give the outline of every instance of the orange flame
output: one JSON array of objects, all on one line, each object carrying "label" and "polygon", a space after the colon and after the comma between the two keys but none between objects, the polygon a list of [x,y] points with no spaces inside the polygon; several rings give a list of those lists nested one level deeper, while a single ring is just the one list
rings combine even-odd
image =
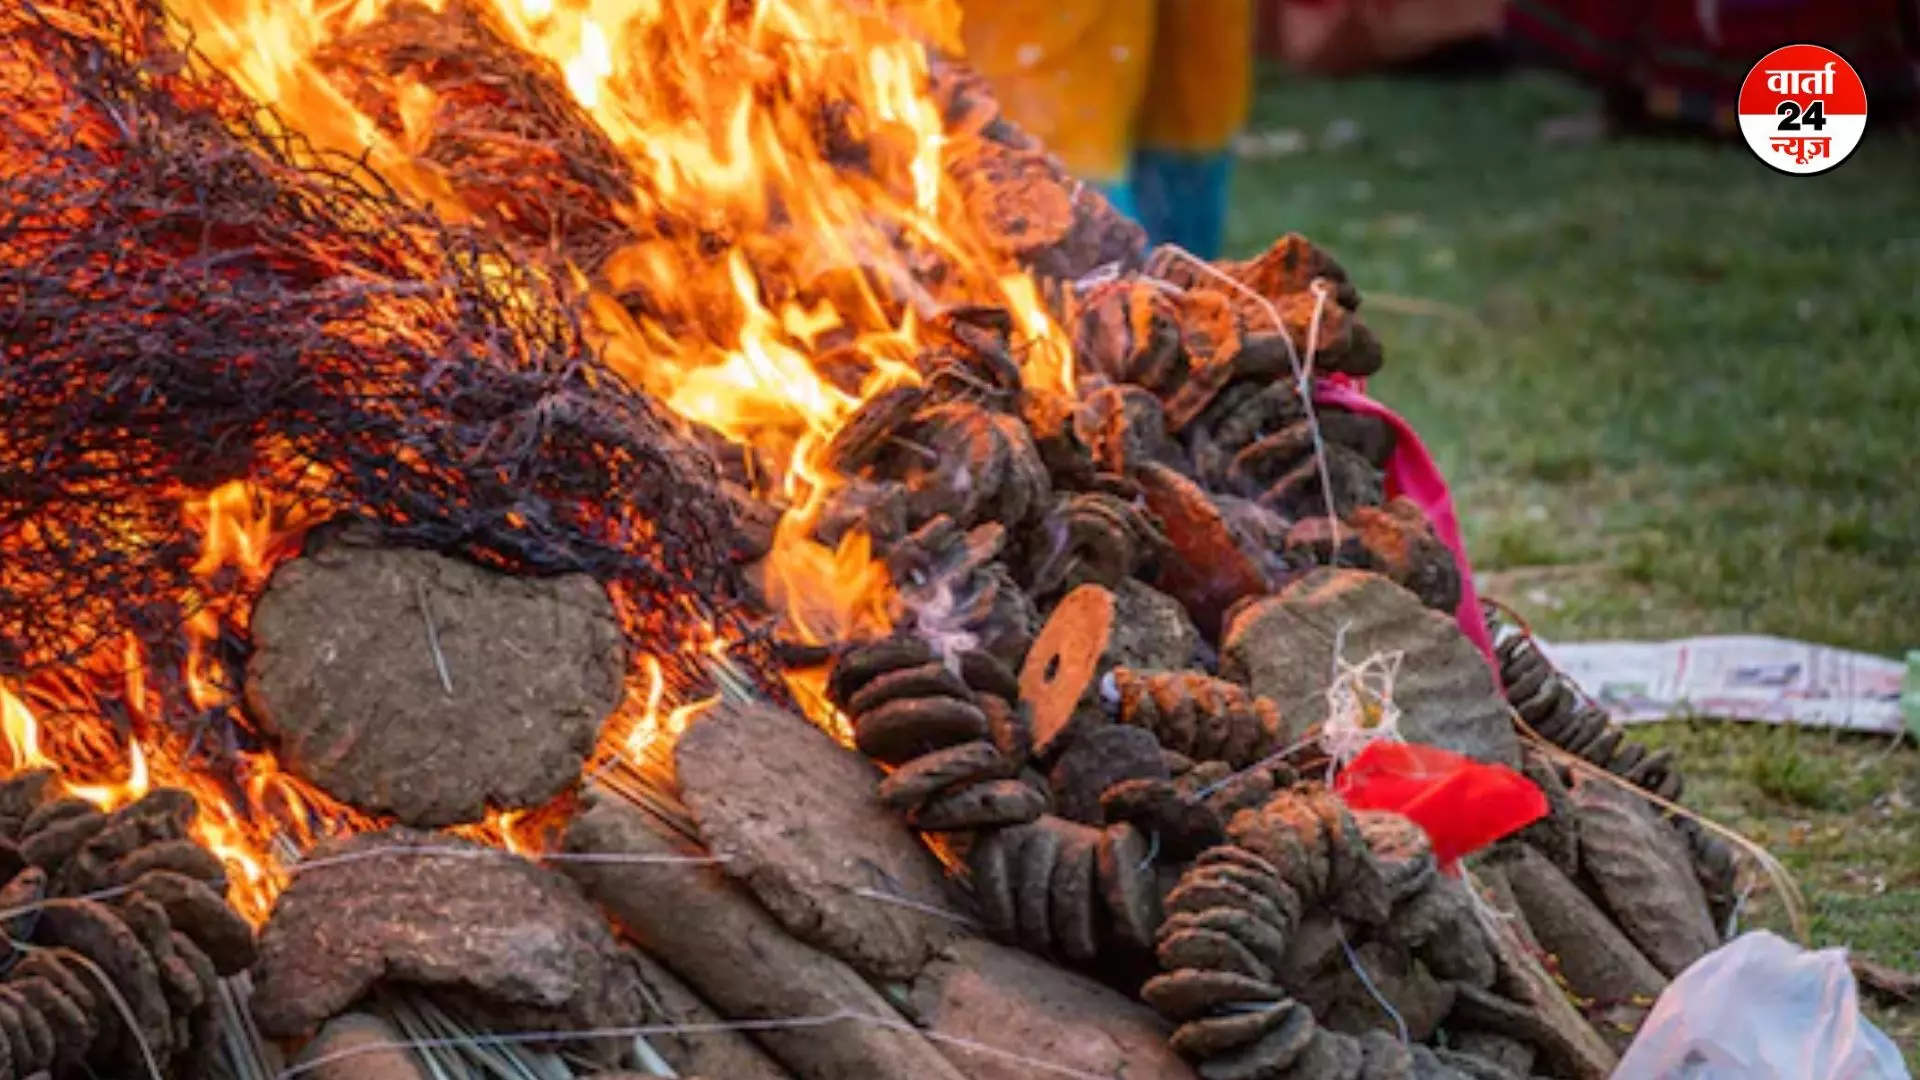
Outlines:
[{"label": "orange flame", "polygon": [[[107,650],[69,671],[41,674],[16,687],[0,685],[0,729],[4,732],[9,773],[44,767],[56,773],[58,794],[84,799],[107,811],[129,804],[157,786],[179,787],[194,795],[198,808],[191,833],[226,865],[235,908],[256,922],[264,919],[286,878],[274,853],[277,843],[303,849],[326,833],[368,827],[371,822],[279,769],[270,753],[244,753],[217,775],[193,759],[192,747],[161,714],[155,663],[130,636],[119,651]],[[276,564],[294,550],[304,522],[251,483],[234,482],[184,501],[183,524],[201,540],[194,568],[201,595],[185,598],[191,611],[183,627],[186,646],[181,677],[189,706],[202,713],[226,712],[239,717],[238,690],[217,658],[216,645],[227,632],[246,629],[253,600]],[[116,721],[108,702],[123,704],[126,721]],[[51,729],[41,717],[58,719]]]},{"label": "orange flame", "polygon": [[[630,239],[596,267],[574,267],[575,277],[599,286],[586,305],[612,367],[684,416],[752,449],[766,473],[762,493],[791,507],[767,572],[795,631],[818,642],[859,626],[884,625],[885,576],[864,546],[809,550],[811,515],[840,479],[821,466],[816,455],[866,397],[919,377],[912,365],[926,318],[953,304],[995,303],[1011,312],[1023,337],[1031,386],[1072,386],[1071,355],[1034,282],[994,245],[945,178],[945,155],[954,148],[931,90],[926,42],[957,52],[960,11],[955,0],[758,0],[750,5],[639,0],[430,0],[431,10],[466,1],[491,18],[509,43],[554,66],[572,97],[631,168],[634,181],[624,205]],[[402,190],[463,218],[471,212],[435,167],[410,155],[434,134],[433,89],[404,81],[385,125],[353,105],[364,97],[314,62],[322,49],[398,10],[397,0],[181,0],[176,4],[210,59],[317,144],[366,158]],[[825,376],[815,361],[829,347],[865,366],[855,385]],[[835,116],[860,150],[857,166],[836,158],[821,127]],[[915,272],[914,253],[933,255],[954,271],[937,287]],[[801,610],[797,598],[822,596],[825,610]]]},{"label": "orange flame", "polygon": [[[609,366],[686,419],[716,430],[750,452],[760,495],[787,508],[759,577],[792,634],[816,643],[887,629],[890,583],[865,534],[855,529],[831,549],[813,539],[814,520],[842,479],[825,466],[822,450],[869,396],[920,378],[914,363],[933,317],[953,305],[1003,306],[1018,328],[1029,386],[1072,388],[1072,356],[1035,283],[992,240],[948,181],[946,165],[964,137],[943,131],[924,42],[957,52],[956,0],[756,0],[750,4],[657,0],[173,0],[197,49],[314,146],[362,159],[404,195],[458,220],[484,216],[425,153],[450,118],[435,88],[397,76],[385,114],[363,112],[366,87],[337,82],[315,57],[406,5],[438,12],[465,2],[488,14],[510,44],[548,65],[635,178],[615,211],[624,240],[590,266],[566,266]],[[201,806],[194,834],[227,864],[238,906],[260,920],[286,879],[279,852],[373,823],[281,771],[270,753],[244,753],[220,776],[209,775],[163,713],[161,686],[182,685],[191,708],[245,721],[222,642],[248,631],[252,602],[306,525],[272,497],[276,482],[228,484],[187,500],[182,520],[201,542],[177,672],[129,641],[114,660],[0,689],[0,719],[11,769],[55,768],[67,792],[112,808],[160,784],[188,788]],[[717,698],[674,705],[660,658],[644,657],[601,752],[636,759],[667,744]],[[542,816],[496,811],[467,835],[514,850],[539,850]],[[847,739],[845,723],[823,699],[817,672],[796,674],[795,689],[821,726]],[[831,150],[836,140],[858,147],[856,163]],[[820,360],[830,353],[846,361],[830,376]]]},{"label": "orange flame", "polygon": [[40,747],[38,721],[31,710],[6,685],[0,685],[0,725],[4,725],[4,734],[9,753],[10,772],[50,767],[53,763]]}]

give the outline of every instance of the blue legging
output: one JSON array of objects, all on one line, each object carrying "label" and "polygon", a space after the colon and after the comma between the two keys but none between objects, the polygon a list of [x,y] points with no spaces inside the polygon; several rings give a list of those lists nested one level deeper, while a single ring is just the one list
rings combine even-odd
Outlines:
[{"label": "blue legging", "polygon": [[1139,222],[1146,229],[1151,244],[1173,243],[1204,259],[1218,258],[1222,247],[1232,161],[1231,150],[1205,154],[1144,149],[1133,152],[1130,180],[1122,183],[1098,185],[1117,210]]}]

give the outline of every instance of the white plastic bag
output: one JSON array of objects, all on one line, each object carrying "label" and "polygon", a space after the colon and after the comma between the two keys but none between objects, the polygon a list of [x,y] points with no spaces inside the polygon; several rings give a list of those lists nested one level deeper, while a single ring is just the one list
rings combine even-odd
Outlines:
[{"label": "white plastic bag", "polygon": [[1692,964],[1665,990],[1615,1073],[1615,1080],[1913,1080],[1896,1046],[1858,1011],[1857,987],[1843,948],[1807,952],[1771,933],[1759,930],[1744,935]]}]

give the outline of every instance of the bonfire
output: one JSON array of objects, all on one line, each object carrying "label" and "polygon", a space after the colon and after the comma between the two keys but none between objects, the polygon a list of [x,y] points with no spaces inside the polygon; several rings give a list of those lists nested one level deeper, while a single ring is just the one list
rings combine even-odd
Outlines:
[{"label": "bonfire", "polygon": [[25,0],[0,20],[0,706],[7,752],[0,790],[0,1076],[319,1077],[1097,1078],[1604,1078],[1665,983],[1729,932],[1737,865],[1719,831],[1683,810],[1677,765],[1634,744],[1475,596],[1449,509],[1408,476],[1425,462],[1416,438],[1364,392],[1384,358],[1354,283],[1327,252],[1291,234],[1255,259],[1211,264],[1144,238],[1006,118],[958,54],[947,0],[296,0]]}]

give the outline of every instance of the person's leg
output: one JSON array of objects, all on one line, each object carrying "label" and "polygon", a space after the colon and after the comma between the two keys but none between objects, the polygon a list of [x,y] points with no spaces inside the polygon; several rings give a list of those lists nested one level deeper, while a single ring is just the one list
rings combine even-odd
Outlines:
[{"label": "person's leg", "polygon": [[1204,258],[1216,257],[1222,247],[1232,163],[1232,142],[1246,121],[1252,98],[1253,0],[1176,0],[1161,5],[1150,79],[1141,112],[1138,147],[1133,156],[1133,192],[1140,220],[1154,243],[1176,243]]},{"label": "person's leg", "polygon": [[1232,164],[1231,150],[1203,152],[1141,148],[1133,158],[1133,186],[1139,217],[1152,242],[1174,244],[1208,260],[1218,256],[1223,243]]}]

